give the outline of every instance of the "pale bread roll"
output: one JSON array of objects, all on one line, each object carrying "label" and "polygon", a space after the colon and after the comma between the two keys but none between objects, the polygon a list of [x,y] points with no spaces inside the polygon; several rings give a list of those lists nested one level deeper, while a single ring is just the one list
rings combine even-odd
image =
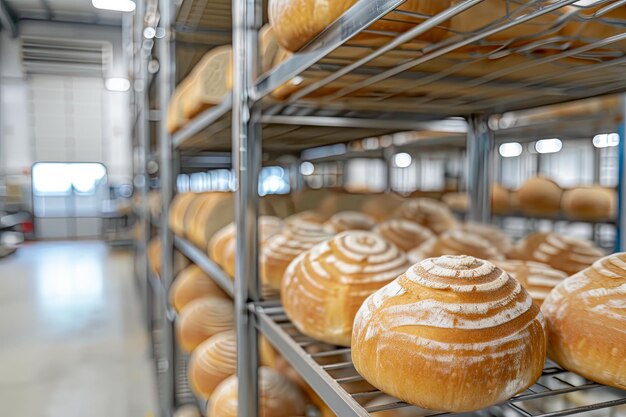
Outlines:
[{"label": "pale bread roll", "polygon": [[[300,1],[288,0],[270,0],[268,7],[269,20],[279,44],[288,51],[295,52],[310,41],[357,2],[357,0],[304,0]],[[387,20],[381,20],[373,24],[370,29],[375,31],[399,33],[405,32],[424,20],[424,19],[392,12],[387,15]],[[431,16],[446,9],[450,4],[450,0],[410,0],[398,7],[399,10]],[[374,45],[393,40],[392,37],[378,36],[370,33],[358,35],[355,40],[361,40],[366,44]],[[429,42],[443,39],[447,32],[440,29],[434,29],[427,32],[419,37]]]},{"label": "pale bread roll", "polygon": [[176,330],[177,340],[183,351],[190,353],[201,343],[216,334],[225,331],[230,330],[234,328],[234,307],[231,301],[223,298],[209,297],[195,300],[189,303],[180,311],[176,325]]},{"label": "pale bread roll", "polygon": [[169,290],[170,302],[174,309],[178,312],[186,305],[192,301],[200,298],[213,297],[229,299],[230,298],[201,268],[194,264],[191,264],[179,273],[176,277]]},{"label": "pale bread roll", "polygon": [[592,186],[590,187],[581,187],[566,191],[563,195],[562,202],[562,208],[565,214],[572,219],[589,220],[600,220],[613,218],[617,210],[617,195],[615,190],[599,186]]},{"label": "pale bread roll", "polygon": [[526,213],[533,215],[554,215],[560,212],[561,204],[561,200],[563,191],[556,182],[544,177],[532,177],[525,182],[520,188],[517,193],[521,210]]},{"label": "pale bread roll", "polygon": [[518,243],[509,256],[514,259],[529,260],[547,264],[554,268],[565,272],[569,275],[576,273],[591,265],[597,260],[601,258],[605,254],[600,249],[595,247],[592,242],[585,240],[561,235],[557,233],[551,233],[535,232],[528,235]]},{"label": "pale bread roll", "polygon": [[320,243],[331,238],[332,234],[327,232],[321,224],[311,222],[291,220],[280,232],[269,238],[262,245],[260,251],[260,275],[262,283],[272,288],[279,290],[285,271],[290,263],[299,255],[303,252],[308,250]]},{"label": "pale bread roll", "polygon": [[236,373],[237,367],[237,344],[235,330],[229,330],[214,335],[200,344],[193,352],[188,367],[188,377],[190,385],[194,392],[199,396],[203,398],[208,399],[219,384],[227,378]]},{"label": "pale bread roll", "polygon": [[444,256],[425,260],[412,266],[402,275],[369,297],[358,311],[354,324],[352,343],[352,357],[355,368],[366,379],[383,392],[420,407],[434,410],[459,412],[477,410],[503,401],[531,386],[541,376],[546,355],[546,334],[545,323],[540,311],[520,284],[490,262],[466,256]]},{"label": "pale bread roll", "polygon": [[335,214],[325,223],[324,227],[327,232],[333,234],[349,230],[371,230],[375,225],[375,221],[372,217],[360,212],[354,211],[343,211]]},{"label": "pale bread roll", "polygon": [[182,104],[184,116],[188,119],[192,119],[201,112],[210,107],[220,104],[223,100],[226,94],[232,90],[233,81],[232,76],[232,47],[228,45],[224,45],[213,49],[205,54],[189,76],[192,87],[182,100]]},{"label": "pale bread roll", "polygon": [[491,189],[491,209],[494,214],[507,214],[513,211],[513,205],[511,199],[511,191],[499,184],[492,184]]},{"label": "pale bread roll", "polygon": [[281,298],[287,315],[301,332],[318,340],[337,345],[349,346],[354,315],[367,296],[395,278],[407,268],[408,262],[404,254],[395,246],[374,233],[363,231],[350,231],[341,233],[301,254],[291,263],[284,274],[281,291]]},{"label": "pale bread roll", "polygon": [[[175,89],[174,93],[173,93],[168,106],[167,119],[167,127],[168,133],[174,133],[186,124],[188,120],[184,115],[182,109],[181,97],[183,92],[183,86],[179,84]],[[186,79],[180,84],[184,84],[188,80]]]},{"label": "pale bread roll", "polygon": [[467,193],[463,192],[453,192],[444,194],[441,199],[451,210],[458,212],[463,213],[467,212],[469,205],[469,201]]},{"label": "pale bread roll", "polygon": [[[215,261],[230,277],[234,277],[235,272],[236,244],[236,227],[235,223],[231,223],[216,233],[209,243],[209,257]],[[260,216],[258,220],[259,234],[259,241],[260,245],[264,244],[266,240],[281,231],[284,225],[283,221],[277,217],[271,216]]]},{"label": "pale bread roll", "polygon": [[196,244],[200,248],[207,249],[210,240],[215,233],[230,223],[234,221],[234,198],[233,193],[227,192],[213,192],[208,194],[207,199],[196,214],[190,227],[187,231],[188,238]]},{"label": "pale bread roll", "polygon": [[505,255],[511,251],[513,246],[513,241],[504,231],[495,225],[473,222],[465,222],[458,228],[460,229],[479,236],[488,241],[502,253]]},{"label": "pale bread roll", "polygon": [[399,217],[414,221],[430,229],[436,234],[440,234],[456,227],[458,223],[448,207],[444,204],[436,200],[428,198],[416,198],[407,201],[400,207],[397,213]]},{"label": "pale bread roll", "polygon": [[534,302],[540,307],[545,299],[553,288],[569,276],[564,272],[553,268],[548,265],[532,261],[510,260],[504,261],[494,261],[494,264],[505,271],[513,278],[519,281],[520,283],[532,297]]},{"label": "pale bread roll", "polygon": [[[266,367],[260,367],[259,372],[259,417],[291,417],[305,414],[305,399],[297,386],[274,370]],[[238,401],[237,389],[238,381],[237,376],[233,375],[219,384],[210,398],[207,414],[212,417],[237,417]]]},{"label": "pale bread roll", "polygon": [[285,224],[289,225],[290,223],[303,221],[315,223],[320,224],[324,223],[326,219],[318,213],[311,210],[307,210],[302,212],[297,213],[285,218]]},{"label": "pale bread roll", "polygon": [[373,195],[369,195],[363,202],[360,208],[360,211],[372,217],[378,222],[384,221],[386,219],[400,207],[404,200],[403,198],[395,194],[375,194]]},{"label": "pale bread roll", "polygon": [[542,306],[542,311],[546,317],[549,333],[549,356],[563,367],[594,381],[626,390],[626,253],[617,253],[597,261],[590,267],[565,280],[552,291]]},{"label": "pale bread roll", "polygon": [[402,219],[390,219],[377,225],[372,231],[382,236],[383,238],[397,246],[400,250],[407,252],[421,245],[430,239],[435,237],[434,233],[429,229],[413,221]]},{"label": "pale bread roll", "polygon": [[488,240],[477,234],[459,229],[453,229],[427,241],[420,246],[410,251],[407,255],[410,261],[414,263],[423,261],[428,258],[446,255],[467,255],[482,259],[504,260],[504,256],[502,252]]},{"label": "pale bread roll", "polygon": [[185,226],[184,221],[186,212],[189,206],[198,195],[194,193],[178,193],[173,199],[170,206],[169,219],[169,226],[173,233],[179,236],[185,236]]}]

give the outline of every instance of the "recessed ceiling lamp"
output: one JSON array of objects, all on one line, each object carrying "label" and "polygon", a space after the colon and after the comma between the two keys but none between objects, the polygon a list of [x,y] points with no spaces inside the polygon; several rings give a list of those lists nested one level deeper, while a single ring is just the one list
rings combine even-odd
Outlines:
[{"label": "recessed ceiling lamp", "polygon": [[516,157],[522,154],[523,149],[521,144],[517,142],[511,142],[509,143],[504,143],[500,145],[499,150],[500,155],[505,158]]},{"label": "recessed ceiling lamp", "polygon": [[562,141],[557,138],[553,138],[549,139],[544,139],[538,140],[535,144],[535,149],[538,153],[543,154],[554,153],[559,152],[562,148]]},{"label": "recessed ceiling lamp", "polygon": [[124,92],[129,90],[130,86],[130,80],[123,78],[109,78],[105,80],[105,88],[110,91],[117,92]]},{"label": "recessed ceiling lamp", "polygon": [[594,147],[598,148],[602,148],[618,146],[620,142],[620,137],[618,133],[607,133],[603,134],[599,134],[593,137],[593,143]]},{"label": "recessed ceiling lamp", "polygon": [[94,8],[105,10],[117,11],[122,12],[132,12],[135,10],[136,6],[135,2],[131,0],[92,0],[92,4]]}]

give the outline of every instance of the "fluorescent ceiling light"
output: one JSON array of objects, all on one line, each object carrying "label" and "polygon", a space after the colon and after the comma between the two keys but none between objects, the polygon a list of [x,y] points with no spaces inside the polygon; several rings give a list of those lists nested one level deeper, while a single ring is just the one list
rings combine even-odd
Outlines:
[{"label": "fluorescent ceiling light", "polygon": [[135,10],[136,6],[135,2],[131,0],[92,0],[92,4],[94,8],[105,10],[117,11],[122,12],[132,12]]},{"label": "fluorescent ceiling light", "polygon": [[314,164],[308,161],[304,161],[300,166],[300,171],[302,175],[307,176],[312,175],[314,172]]},{"label": "fluorescent ceiling light", "polygon": [[618,146],[620,142],[620,137],[618,133],[611,133],[607,134],[599,134],[593,137],[593,143],[594,147],[599,148],[611,147]]},{"label": "fluorescent ceiling light", "polygon": [[562,141],[557,138],[552,138],[550,139],[541,139],[535,143],[535,148],[538,153],[543,154],[554,153],[559,152],[562,148]]},{"label": "fluorescent ceiling light", "polygon": [[155,28],[149,26],[144,29],[143,34],[144,38],[148,39],[152,39],[156,36],[156,32]]},{"label": "fluorescent ceiling light", "polygon": [[412,162],[412,158],[410,154],[406,153],[402,152],[404,153],[399,153],[395,155],[394,156],[394,163],[397,167],[402,168],[406,168],[410,166]]},{"label": "fluorescent ceiling light", "polygon": [[515,142],[511,142],[509,143],[504,143],[500,145],[499,149],[499,153],[501,156],[507,158],[520,156],[523,150],[521,143]]},{"label": "fluorescent ceiling light", "polygon": [[105,82],[105,88],[110,91],[119,92],[129,91],[130,85],[130,80],[123,78],[108,78]]}]

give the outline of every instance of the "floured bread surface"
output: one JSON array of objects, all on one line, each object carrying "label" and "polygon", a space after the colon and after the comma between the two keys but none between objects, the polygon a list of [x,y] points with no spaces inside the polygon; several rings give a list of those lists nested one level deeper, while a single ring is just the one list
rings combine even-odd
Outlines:
[{"label": "floured bread surface", "polygon": [[316,339],[333,344],[349,346],[354,316],[364,300],[371,294],[403,273],[409,265],[405,255],[395,246],[376,234],[364,231],[349,231],[341,233],[301,254],[287,268],[282,282],[281,297],[286,313],[300,331]]},{"label": "floured bread surface", "polygon": [[534,232],[528,235],[518,243],[513,252],[514,257],[524,260],[529,260],[546,264],[556,269],[563,271],[569,275],[574,274],[593,264],[597,260],[601,258],[604,254],[600,249],[594,246],[592,242],[582,239],[562,235],[555,233]]},{"label": "floured bread surface", "polygon": [[405,252],[409,251],[419,246],[435,236],[434,233],[424,226],[410,220],[400,219],[390,219],[379,224],[372,230]]},{"label": "floured bread surface", "polygon": [[494,261],[495,264],[509,274],[513,278],[518,280],[531,296],[536,304],[540,306],[551,291],[556,286],[569,276],[564,272],[553,268],[548,265],[531,261],[507,260],[505,261]]},{"label": "floured bread surface", "polygon": [[626,390],[626,253],[616,253],[597,261],[591,266],[565,280],[552,291],[541,307],[547,321],[549,333],[549,356],[562,366],[594,381]]},{"label": "floured bread surface", "polygon": [[[304,415],[306,400],[297,386],[286,378],[271,368],[261,367],[259,371],[259,417],[288,417]],[[238,378],[234,375],[222,382],[215,390],[208,403],[207,415],[214,417],[237,417],[237,392]]]},{"label": "floured bread surface", "polygon": [[352,356],[355,367],[366,380],[386,393],[423,408],[455,412],[476,410],[505,400],[532,385],[541,375],[546,354],[546,335],[544,318],[529,295],[516,280],[490,262],[467,256],[444,256],[428,259],[412,266],[401,276],[372,295],[364,302],[355,319],[352,343]]},{"label": "floured bread surface", "polygon": [[458,223],[448,206],[443,203],[433,199],[425,198],[416,198],[407,201],[399,208],[397,213],[398,217],[410,220],[428,228],[436,234],[440,234],[446,231],[457,227]]},{"label": "floured bread surface", "polygon": [[176,323],[176,327],[177,341],[183,350],[190,353],[201,343],[216,334],[225,331],[230,330],[234,328],[234,307],[232,301],[222,298],[208,297],[193,301],[188,304],[181,310]]},{"label": "floured bread surface", "polygon": [[190,302],[200,298],[211,297],[223,298],[228,299],[229,297],[215,282],[215,281],[196,265],[192,264],[187,267],[179,273],[170,288],[170,301],[175,310],[178,312]]},{"label": "floured bread surface", "polygon": [[371,230],[375,225],[375,220],[371,216],[355,211],[343,211],[332,215],[325,225],[325,228],[328,233],[338,233],[349,230]]},{"label": "floured bread surface", "polygon": [[235,330],[224,331],[211,337],[199,345],[194,351],[191,357],[188,368],[188,376],[190,385],[196,394],[203,398],[208,399],[218,385],[225,379],[236,373],[237,349]]},{"label": "floured bread surface", "polygon": [[467,255],[482,259],[503,260],[504,256],[497,246],[493,245],[491,242],[480,235],[460,229],[454,229],[432,238],[408,253],[409,261],[415,263],[431,257],[436,257],[446,255]]}]

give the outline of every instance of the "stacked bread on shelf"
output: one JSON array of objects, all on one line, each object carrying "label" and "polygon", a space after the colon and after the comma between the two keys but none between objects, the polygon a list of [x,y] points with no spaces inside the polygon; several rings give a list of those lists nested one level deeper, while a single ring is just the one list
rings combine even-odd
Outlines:
[{"label": "stacked bread on shelf", "polygon": [[[515,244],[497,226],[459,222],[445,205],[432,199],[392,197],[394,209],[374,217],[363,195],[347,195],[346,202],[337,197],[346,194],[324,191],[305,191],[280,201],[284,218],[263,215],[260,220],[260,273],[263,286],[281,292],[264,291],[267,297],[280,297],[286,314],[299,332],[328,345],[350,346],[355,367],[368,383],[384,392],[422,408],[456,412],[476,410],[505,400],[531,386],[541,374],[546,354],[565,368],[602,383],[623,388],[626,377],[620,338],[626,330],[623,314],[626,255],[618,254],[608,258],[590,242],[553,233],[532,233]],[[232,301],[194,264],[179,273],[169,298],[177,313],[177,336],[182,349],[192,354],[189,373],[191,388],[201,397],[209,399],[211,416],[230,416],[236,410],[235,341]],[[281,409],[289,414],[272,411],[270,415],[302,415],[300,395],[320,408],[324,403],[262,339],[262,363],[276,369],[263,368],[261,379],[270,378],[265,395],[283,391]],[[213,260],[233,276],[236,246],[234,222],[221,227],[201,226],[212,232],[200,246]],[[171,211],[171,228],[188,237],[194,198],[180,195]],[[208,210],[204,221],[224,224],[223,217]],[[604,324],[596,332],[587,330],[600,321]],[[577,344],[580,332],[585,333],[584,346]],[[278,212],[268,203],[265,211]],[[601,364],[608,354],[608,366]],[[481,384],[465,384],[479,379]],[[328,409],[323,416],[333,416]]]}]

